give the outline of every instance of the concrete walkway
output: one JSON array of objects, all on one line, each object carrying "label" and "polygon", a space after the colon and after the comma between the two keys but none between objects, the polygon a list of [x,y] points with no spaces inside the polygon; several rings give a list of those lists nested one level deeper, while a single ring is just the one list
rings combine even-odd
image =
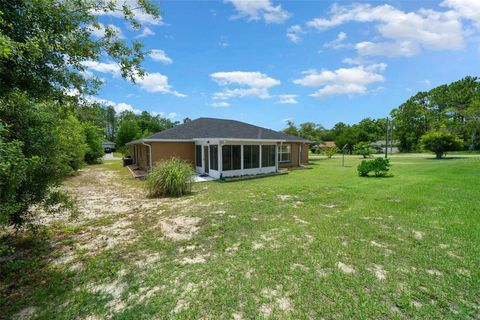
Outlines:
[{"label": "concrete walkway", "polygon": [[122,160],[122,158],[118,158],[114,157],[113,152],[112,153],[108,153],[104,154],[103,158],[101,159],[106,160]]}]

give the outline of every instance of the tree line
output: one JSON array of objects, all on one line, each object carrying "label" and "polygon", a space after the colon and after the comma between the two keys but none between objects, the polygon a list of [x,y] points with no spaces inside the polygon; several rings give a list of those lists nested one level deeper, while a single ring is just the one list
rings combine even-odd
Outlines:
[{"label": "tree line", "polygon": [[[390,120],[393,125],[393,139],[398,141],[397,147],[403,152],[418,152],[426,148],[435,152],[433,144],[446,145],[443,149],[480,150],[480,78],[468,76],[463,79],[449,84],[441,85],[426,92],[419,92],[390,112]],[[297,135],[318,143],[325,141],[334,141],[339,149],[345,147],[350,152],[354,151],[354,146],[364,142],[372,142],[385,139],[387,127],[387,118],[374,119],[366,118],[356,124],[348,125],[342,122],[337,123],[330,129],[325,129],[322,125],[311,122],[302,123],[298,127],[290,120],[283,132],[290,134]]]}]

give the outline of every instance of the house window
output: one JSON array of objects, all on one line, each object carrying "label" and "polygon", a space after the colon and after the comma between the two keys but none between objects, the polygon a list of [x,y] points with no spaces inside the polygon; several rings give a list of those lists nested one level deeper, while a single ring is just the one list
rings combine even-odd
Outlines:
[{"label": "house window", "polygon": [[289,144],[283,144],[279,146],[278,159],[279,162],[291,162],[291,145]]},{"label": "house window", "polygon": [[243,146],[244,150],[244,169],[257,168],[259,168],[259,145],[245,145]]},{"label": "house window", "polygon": [[196,145],[196,156],[195,154],[196,160],[196,166],[198,167],[202,167],[202,146],[200,145]]},{"label": "house window", "polygon": [[275,145],[262,145],[262,167],[270,167],[275,166],[275,155],[276,157],[275,150]]},{"label": "house window", "polygon": [[218,146],[216,145],[210,145],[210,169],[219,171],[218,170]]},{"label": "house window", "polygon": [[223,146],[222,147],[222,169],[223,171],[234,170],[240,170],[241,168],[241,146],[239,145],[225,145]]}]

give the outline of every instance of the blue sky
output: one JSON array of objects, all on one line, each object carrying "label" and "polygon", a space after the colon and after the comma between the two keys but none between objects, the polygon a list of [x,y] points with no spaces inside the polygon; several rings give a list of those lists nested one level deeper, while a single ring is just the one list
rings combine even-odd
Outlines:
[{"label": "blue sky", "polygon": [[[317,1],[248,1],[231,0],[222,2],[206,1],[160,1],[162,15],[160,21],[144,15],[137,17],[144,27],[140,30],[133,30],[117,16],[100,15],[101,24],[117,29],[126,40],[140,39],[151,53],[142,64],[148,75],[134,84],[118,77],[118,67],[107,58],[100,62],[85,62],[88,71],[106,81],[95,98],[113,104],[117,110],[144,110],[180,121],[184,118],[211,117],[235,119],[274,129],[284,129],[286,118],[298,123],[310,121],[329,127],[340,121],[351,124],[367,117],[377,118],[387,116],[391,110],[417,92],[460,79],[468,75],[477,76],[480,70],[480,0],[339,2]],[[95,30],[96,37],[102,37],[102,30]]]}]

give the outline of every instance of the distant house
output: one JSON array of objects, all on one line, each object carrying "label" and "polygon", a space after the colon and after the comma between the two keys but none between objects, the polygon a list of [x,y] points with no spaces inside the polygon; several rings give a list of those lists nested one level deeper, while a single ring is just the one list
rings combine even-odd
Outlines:
[{"label": "distant house", "polygon": [[115,143],[109,141],[105,141],[103,142],[102,143],[102,148],[103,148],[105,152],[111,152],[115,150]]},{"label": "distant house", "polygon": [[312,149],[313,152],[319,153],[324,151],[328,148],[332,148],[336,147],[336,145],[334,141],[324,141],[320,143],[313,146]]},{"label": "distant house", "polygon": [[151,168],[152,164],[176,157],[190,162],[198,173],[204,173],[215,178],[233,176],[251,175],[276,172],[280,168],[301,166],[308,163],[308,140],[272,130],[233,120],[206,118],[197,119],[138,140],[127,143],[128,148],[135,164],[142,169]]},{"label": "distant house", "polygon": [[[385,140],[378,140],[374,142],[373,141],[372,146],[376,151],[381,153],[385,152],[385,148],[386,142]],[[399,142],[398,140],[388,141],[388,152],[394,152],[392,153],[399,152],[398,146]]]}]

